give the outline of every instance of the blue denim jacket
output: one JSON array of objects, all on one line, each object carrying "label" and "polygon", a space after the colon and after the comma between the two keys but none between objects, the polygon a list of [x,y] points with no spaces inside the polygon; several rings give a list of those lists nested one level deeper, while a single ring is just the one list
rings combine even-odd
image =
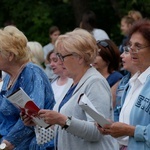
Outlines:
[{"label": "blue denim jacket", "polygon": [[122,104],[121,99],[123,94],[126,86],[127,86],[127,84],[131,76],[131,74],[129,73],[123,77],[120,82],[117,89],[116,94],[116,104],[114,110],[114,120],[115,122],[119,121],[119,116],[121,109],[122,105],[121,102]]},{"label": "blue denim jacket", "polygon": [[53,92],[48,78],[42,69],[32,63],[28,63],[22,71],[19,76],[17,80],[14,84],[10,89],[6,89],[10,79],[10,76],[7,74],[4,80],[1,92],[0,93],[0,134],[4,137],[1,139],[5,139],[7,140],[15,146],[15,150],[29,150],[29,149],[33,144],[37,146],[37,145],[38,144],[30,142],[35,138],[34,128],[25,126],[20,118],[20,110],[16,107],[10,102],[8,101],[6,97],[21,87],[38,106],[39,108],[52,109],[55,103]]}]

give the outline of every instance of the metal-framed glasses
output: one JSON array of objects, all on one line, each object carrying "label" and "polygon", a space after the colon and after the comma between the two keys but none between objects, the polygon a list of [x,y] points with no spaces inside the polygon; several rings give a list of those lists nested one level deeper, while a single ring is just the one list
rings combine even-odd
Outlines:
[{"label": "metal-framed glasses", "polygon": [[125,54],[129,53],[130,49],[130,47],[128,46],[124,46],[123,49],[124,53],[127,53]]},{"label": "metal-framed glasses", "polygon": [[140,50],[145,48],[150,47],[150,45],[146,46],[135,46],[134,50],[132,47],[131,49],[131,45],[126,45],[128,46],[124,46],[123,49],[125,53],[131,52],[130,51],[130,49],[132,53],[138,53],[139,51]]},{"label": "metal-framed glasses", "polygon": [[59,53],[56,53],[57,56],[63,63],[64,59],[64,58],[68,57],[73,55],[74,54],[69,54],[63,55]]}]

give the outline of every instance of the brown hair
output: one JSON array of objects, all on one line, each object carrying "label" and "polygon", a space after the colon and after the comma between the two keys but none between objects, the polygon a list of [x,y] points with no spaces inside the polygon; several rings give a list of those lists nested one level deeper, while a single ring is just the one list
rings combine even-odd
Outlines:
[{"label": "brown hair", "polygon": [[[115,71],[119,70],[120,62],[120,53],[118,48],[115,43],[111,40],[101,40],[103,41],[98,41],[97,43],[99,50],[98,55],[101,56],[104,61],[108,63],[108,72],[111,73],[115,70]],[[102,42],[106,44],[105,47],[102,43]]]},{"label": "brown hair", "polygon": [[46,60],[47,59],[50,63],[50,57],[53,52],[54,54],[54,50],[53,50],[51,51],[47,54]]},{"label": "brown hair", "polygon": [[53,26],[49,28],[49,33],[50,35],[57,31],[59,31],[59,28],[57,26]]},{"label": "brown hair", "polygon": [[141,19],[134,24],[131,28],[129,34],[129,39],[132,35],[133,34],[136,32],[139,32],[148,42],[149,44],[150,42],[150,20],[145,18],[146,19]]}]

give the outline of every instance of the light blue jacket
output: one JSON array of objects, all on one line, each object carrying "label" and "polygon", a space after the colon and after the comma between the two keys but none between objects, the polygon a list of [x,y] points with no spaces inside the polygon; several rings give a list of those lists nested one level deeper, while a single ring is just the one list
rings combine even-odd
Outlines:
[{"label": "light blue jacket", "polygon": [[[132,125],[136,127],[135,130],[134,137],[130,137],[129,140],[128,146],[128,150],[150,150],[150,76],[148,76],[146,80],[145,84],[133,107],[131,111],[130,118],[130,125]],[[125,92],[122,100],[124,101],[126,93]],[[127,87],[128,89],[128,86]]]},{"label": "light blue jacket", "polygon": [[[87,71],[81,79],[75,89],[72,96],[62,107],[60,111],[60,113],[61,113],[67,116],[72,116],[72,119],[71,124],[66,130],[62,129],[59,125],[58,130],[58,150],[118,150],[118,146],[117,143],[115,139],[109,135],[101,135],[94,123],[94,120],[88,120],[85,111],[84,112],[80,106],[79,107],[78,101],[80,94],[85,93],[89,99],[95,107],[97,111],[104,115],[106,118],[113,119],[112,98],[110,88],[106,80],[95,68],[91,67]],[[57,112],[60,103],[56,103],[56,104],[54,108]]]}]

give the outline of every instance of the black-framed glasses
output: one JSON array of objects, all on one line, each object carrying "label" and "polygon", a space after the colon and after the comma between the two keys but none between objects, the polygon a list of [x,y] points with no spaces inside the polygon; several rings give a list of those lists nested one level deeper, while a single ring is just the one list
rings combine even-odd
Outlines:
[{"label": "black-framed glasses", "polygon": [[56,53],[57,57],[63,62],[64,60],[64,58],[68,57],[74,55],[72,54],[67,54],[63,56],[62,54],[58,53]]},{"label": "black-framed glasses", "polygon": [[100,45],[105,48],[109,46],[109,44],[105,41],[97,41],[97,45]]}]

